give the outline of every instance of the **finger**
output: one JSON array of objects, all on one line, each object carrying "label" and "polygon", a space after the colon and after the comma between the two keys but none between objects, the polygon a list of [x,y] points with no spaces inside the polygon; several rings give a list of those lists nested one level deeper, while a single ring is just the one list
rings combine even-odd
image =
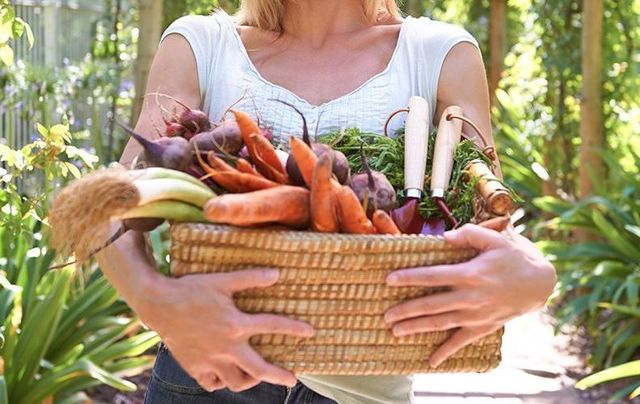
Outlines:
[{"label": "finger", "polygon": [[497,327],[488,326],[486,327],[480,327],[462,328],[458,330],[433,353],[429,359],[429,363],[432,368],[436,368],[440,365],[447,359],[466,346],[483,337],[490,334],[495,331]]},{"label": "finger", "polygon": [[199,275],[203,277],[208,277],[207,281],[211,282],[212,286],[219,290],[221,289],[231,293],[253,288],[262,288],[274,285],[277,281],[279,277],[279,270],[266,269],[249,269],[226,273]]},{"label": "finger", "polygon": [[465,312],[459,311],[430,316],[426,316],[402,321],[395,324],[392,328],[393,333],[397,337],[426,332],[443,331],[465,326],[471,326],[473,323]]},{"label": "finger", "polygon": [[385,312],[385,321],[388,323],[395,323],[407,319],[430,315],[445,313],[457,310],[470,308],[474,304],[468,298],[469,293],[465,291],[451,291],[453,292],[438,293],[415,299],[395,306]]},{"label": "finger", "polygon": [[300,321],[277,315],[269,314],[254,314],[252,315],[246,315],[241,321],[243,325],[239,328],[243,330],[243,335],[248,337],[259,334],[279,334],[288,335],[305,338],[311,337],[315,335],[315,329],[310,325]]},{"label": "finger", "polygon": [[260,380],[256,379],[249,375],[232,363],[224,361],[216,363],[216,367],[218,371],[218,376],[224,385],[232,392],[241,392],[252,388],[259,384]]},{"label": "finger", "polygon": [[445,240],[450,244],[462,248],[471,248],[482,251],[500,248],[508,244],[507,239],[499,233],[473,224],[466,224],[460,228],[445,233]]},{"label": "finger", "polygon": [[478,224],[481,227],[495,231],[500,232],[504,231],[508,227],[511,222],[510,217],[506,216],[500,216],[485,221]]},{"label": "finger", "polygon": [[247,346],[239,352],[243,362],[237,364],[241,367],[240,368],[255,379],[277,385],[281,385],[289,387],[293,387],[297,384],[297,380],[294,374],[291,372],[266,362],[259,354],[250,347]]},{"label": "finger", "polygon": [[448,286],[466,283],[469,277],[472,266],[471,262],[453,265],[443,265],[427,267],[421,267],[398,270],[391,273],[387,278],[387,285],[396,287],[405,286],[414,286],[435,287]]},{"label": "finger", "polygon": [[213,392],[217,390],[223,389],[225,386],[215,373],[211,373],[205,375],[197,380],[199,385],[204,389],[209,392]]}]

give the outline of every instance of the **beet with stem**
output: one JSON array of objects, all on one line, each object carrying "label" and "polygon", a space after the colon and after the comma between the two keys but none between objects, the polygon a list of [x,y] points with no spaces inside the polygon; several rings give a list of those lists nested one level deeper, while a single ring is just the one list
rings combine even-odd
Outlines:
[{"label": "beet with stem", "polygon": [[147,165],[151,167],[160,167],[182,171],[186,171],[191,166],[193,150],[191,144],[185,139],[181,137],[161,137],[156,140],[149,140],[142,136],[126,125],[116,120],[116,124],[143,146],[144,150],[144,160]]},{"label": "beet with stem", "polygon": [[189,140],[193,146],[195,144],[198,150],[206,152],[213,151],[237,155],[244,146],[244,144],[238,124],[234,121],[228,120],[230,121],[225,121],[217,127],[211,130],[197,134]]},{"label": "beet with stem", "polygon": [[[318,143],[311,142],[306,118],[302,112],[295,106],[287,102],[276,99],[270,99],[288,106],[301,116],[303,123],[303,140],[313,151],[315,155],[319,158],[326,153],[331,153],[333,162],[332,171],[340,183],[344,185],[348,184],[350,179],[350,168],[346,157],[343,153],[334,151],[329,145]],[[286,170],[293,185],[304,186],[305,184],[296,162],[293,156],[289,156],[286,165]]]},{"label": "beet with stem", "polygon": [[392,185],[383,173],[371,170],[365,155],[363,145],[361,147],[361,156],[363,167],[365,172],[352,177],[350,185],[360,201],[366,209],[367,216],[371,218],[374,212],[379,209],[388,212],[395,208],[396,202],[396,193]]}]

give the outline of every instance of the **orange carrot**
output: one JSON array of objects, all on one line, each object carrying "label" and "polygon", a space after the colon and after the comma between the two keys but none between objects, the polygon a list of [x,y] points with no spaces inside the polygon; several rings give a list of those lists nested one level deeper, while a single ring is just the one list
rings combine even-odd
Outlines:
[{"label": "orange carrot", "polygon": [[243,173],[257,175],[255,176],[260,176],[256,170],[254,168],[248,161],[242,158],[241,158],[236,161],[236,169],[241,172]]},{"label": "orange carrot", "polygon": [[252,147],[249,141],[251,135],[260,133],[260,129],[256,122],[247,114],[244,112],[236,110],[229,111],[234,114],[237,123],[240,129],[241,135],[243,140],[250,152]]},{"label": "orange carrot", "polygon": [[210,165],[206,163],[202,157],[197,145],[198,144],[194,144],[196,158],[197,158],[198,163],[204,172],[208,175],[210,175],[216,172]]},{"label": "orange carrot", "polygon": [[214,170],[222,172],[237,172],[236,170],[222,159],[214,154],[216,153],[212,152],[212,151],[208,153],[207,158],[209,164]]},{"label": "orange carrot", "polygon": [[397,226],[388,213],[382,210],[376,210],[373,215],[372,220],[374,226],[379,234],[383,234],[400,235],[401,233]]},{"label": "orange carrot", "polygon": [[284,185],[273,188],[242,194],[228,194],[213,198],[205,205],[205,217],[212,222],[229,224],[239,226],[251,226],[265,224],[280,224],[299,229],[307,228],[309,224],[309,191],[304,188]]},{"label": "orange carrot", "polygon": [[280,184],[258,176],[251,174],[242,173],[237,171],[225,172],[227,171],[215,171],[206,176],[211,178],[219,185],[227,191],[233,193],[244,193],[278,187]]},{"label": "orange carrot", "polygon": [[339,219],[341,230],[346,233],[355,234],[375,234],[377,233],[376,229],[367,217],[365,212],[359,202],[358,198],[351,188],[343,185],[337,194],[338,210]]},{"label": "orange carrot", "polygon": [[312,185],[313,172],[317,163],[318,158],[309,146],[300,139],[295,137],[290,137],[290,148],[302,176],[308,187]]},{"label": "orange carrot", "polygon": [[310,196],[311,220],[313,230],[320,232],[335,233],[339,231],[339,226],[336,209],[336,203],[331,182],[332,175],[333,159],[331,153],[325,153],[319,158],[313,173],[311,192]]},{"label": "orange carrot", "polygon": [[255,153],[252,158],[259,172],[261,172],[265,177],[282,184],[289,182],[283,166],[279,159],[273,146],[265,137],[259,134],[253,134],[249,136]]}]

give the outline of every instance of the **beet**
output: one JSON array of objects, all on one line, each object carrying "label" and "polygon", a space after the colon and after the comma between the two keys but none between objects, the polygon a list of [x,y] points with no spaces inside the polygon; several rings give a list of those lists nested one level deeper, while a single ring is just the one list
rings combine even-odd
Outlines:
[{"label": "beet", "polygon": [[234,121],[224,121],[221,125],[211,130],[197,134],[189,140],[191,144],[197,146],[197,150],[205,152],[208,151],[213,151],[237,155],[244,146],[243,141],[238,124]]},{"label": "beet", "polygon": [[393,187],[383,173],[371,170],[364,154],[364,148],[361,146],[361,156],[363,165],[365,172],[352,177],[350,182],[350,186],[356,194],[361,203],[365,205],[365,199],[367,199],[366,203],[367,209],[367,216],[372,217],[373,213],[379,209],[388,212],[395,208],[396,200],[396,193]]},{"label": "beet", "polygon": [[166,131],[165,132],[167,137],[182,136],[183,136],[186,130],[185,129],[181,124],[174,122],[165,122]]},{"label": "beet", "polygon": [[124,225],[125,229],[130,230],[141,232],[149,232],[155,229],[165,222],[165,220],[161,218],[136,218],[132,219],[128,219],[124,220]]},{"label": "beet", "polygon": [[211,130],[211,123],[207,114],[202,111],[193,109],[186,109],[181,115],[178,123],[184,127],[189,138],[198,134],[204,132]]},{"label": "beet", "polygon": [[[303,141],[312,148],[313,152],[318,158],[327,152],[332,153],[333,166],[332,169],[333,173],[341,184],[345,185],[349,183],[350,177],[350,168],[346,157],[343,153],[335,151],[328,145],[320,143],[311,143],[306,118],[302,112],[293,105],[287,102],[275,99],[270,99],[288,106],[301,116],[303,123]],[[304,186],[305,184],[294,158],[290,156],[286,164],[286,170],[293,185]]]},{"label": "beet", "polygon": [[244,146],[240,151],[238,154],[239,157],[249,161],[251,160],[248,150],[247,146]]},{"label": "beet", "polygon": [[[332,171],[340,183],[344,185],[348,184],[350,180],[350,168],[347,160],[344,154],[334,150],[328,145],[320,143],[313,143],[311,147],[315,155],[319,158],[326,153],[332,154],[333,164]],[[293,185],[304,186],[305,184],[304,180],[299,170],[296,162],[292,155],[290,155],[286,163],[286,170],[291,182]]]},{"label": "beet", "polygon": [[350,182],[351,172],[350,167],[348,161],[346,157],[342,152],[333,150],[333,172],[336,176],[339,182],[344,185],[348,184]]},{"label": "beet", "polygon": [[191,144],[185,139],[181,137],[162,137],[153,141],[147,139],[136,133],[129,127],[117,121],[115,122],[121,127],[132,137],[144,147],[144,160],[148,167],[162,167],[181,171],[185,171],[191,166],[193,150]]},{"label": "beet", "polygon": [[368,192],[367,214],[370,218],[377,209],[388,212],[395,208],[396,200],[396,193],[392,186],[384,174],[376,171],[372,171],[371,176],[375,185],[370,188],[370,178],[368,173],[361,173],[351,178],[350,187],[353,189],[361,203],[364,203],[366,193]]}]

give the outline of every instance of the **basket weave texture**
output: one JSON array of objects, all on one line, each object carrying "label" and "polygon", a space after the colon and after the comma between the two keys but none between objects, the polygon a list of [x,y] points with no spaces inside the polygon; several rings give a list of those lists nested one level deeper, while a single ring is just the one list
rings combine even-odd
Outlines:
[{"label": "basket weave texture", "polygon": [[276,335],[253,336],[251,343],[265,359],[300,374],[327,375],[379,375],[448,372],[485,372],[499,365],[502,329],[463,349],[434,370],[426,362],[430,355],[453,331],[433,332],[403,337],[394,337],[383,316],[387,309],[401,302],[439,291],[420,287],[389,288],[385,282],[387,275],[395,269],[431,265],[460,263],[476,256],[476,251],[455,249],[446,245],[442,238],[417,235],[396,236],[328,234],[260,229],[244,229],[210,224],[174,223],[171,227],[171,270],[173,277],[191,274],[234,271],[254,267],[280,268],[280,280],[270,288],[249,290],[235,295],[236,305],[245,312],[283,314],[312,324],[318,333],[313,338],[307,339]]}]

